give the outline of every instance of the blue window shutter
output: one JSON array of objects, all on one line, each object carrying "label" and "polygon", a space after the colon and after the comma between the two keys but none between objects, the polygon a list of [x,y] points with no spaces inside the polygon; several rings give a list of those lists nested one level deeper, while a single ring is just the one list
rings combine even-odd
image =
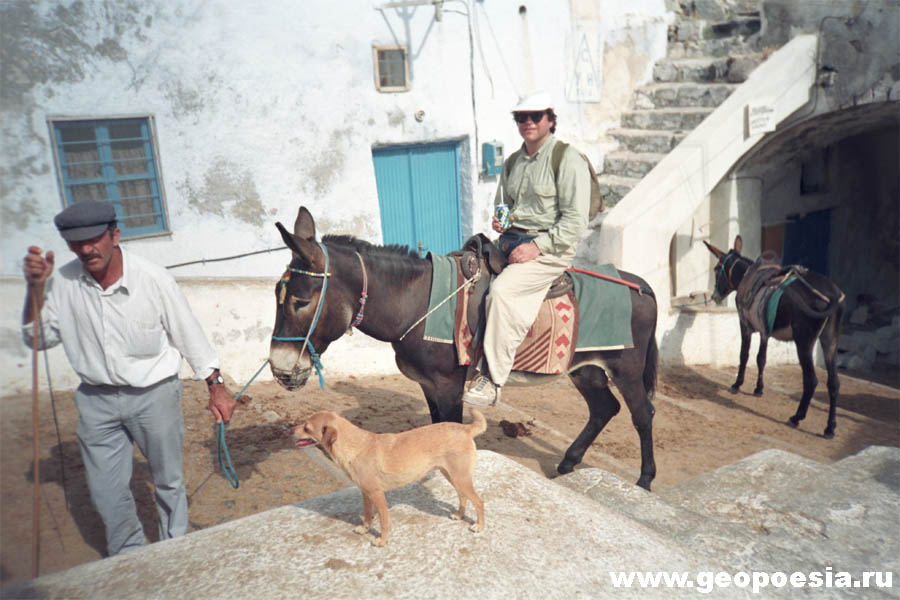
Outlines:
[{"label": "blue window shutter", "polygon": [[60,172],[60,179],[66,205],[85,200],[107,201],[115,205],[119,227],[124,238],[156,234],[168,231],[156,154],[148,117],[141,118],[67,121],[53,121],[54,140]]}]

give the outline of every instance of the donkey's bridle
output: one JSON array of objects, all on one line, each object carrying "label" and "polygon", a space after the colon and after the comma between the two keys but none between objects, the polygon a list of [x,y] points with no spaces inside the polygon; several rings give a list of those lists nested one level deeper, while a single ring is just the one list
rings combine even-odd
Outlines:
[{"label": "donkey's bridle", "polygon": [[365,308],[368,296],[367,289],[367,274],[364,262],[359,252],[356,252],[362,271],[363,285],[360,300],[359,299],[360,307],[359,311],[356,315],[351,323],[351,327],[357,327],[363,322]]},{"label": "donkey's bridle", "polygon": [[[322,249],[325,257],[325,267],[322,273],[293,268],[289,264],[279,282],[280,287],[279,294],[279,304],[283,306],[286,296],[286,289],[292,272],[313,277],[322,277],[323,283],[321,292],[314,317],[306,336],[287,337],[271,336],[274,341],[289,341],[293,342],[304,341],[298,356],[302,356],[303,351],[307,348],[319,379],[320,388],[324,389],[324,379],[322,372],[321,356],[316,351],[310,340],[320,316],[327,288],[328,277],[332,275],[328,270],[329,264],[329,256],[326,246],[320,242],[317,242]],[[360,299],[360,309],[353,320],[351,326],[357,327],[363,322],[366,302],[368,297],[367,288],[367,274],[363,260],[360,254],[356,252],[361,266],[363,278],[363,287]]]},{"label": "donkey's bridle", "polygon": [[[716,289],[718,286],[718,278],[725,272],[730,289],[736,289],[732,281],[732,273],[737,263],[740,262],[740,255],[732,250],[720,259],[720,264],[719,262],[720,270],[717,279]],[[731,261],[731,265],[729,269],[728,265],[729,261]]]},{"label": "donkey's bridle", "polygon": [[303,341],[303,345],[300,350],[298,360],[308,346],[310,358],[317,372],[321,389],[324,389],[324,380],[320,355],[316,351],[309,339],[314,331],[320,316],[327,288],[328,277],[332,274],[328,272],[329,260],[327,249],[321,242],[317,242],[323,250],[325,258],[325,265],[324,272],[318,273],[292,268],[288,266],[279,283],[281,287],[279,294],[279,304],[283,304],[285,299],[287,286],[291,273],[298,273],[316,277],[322,277],[323,281],[322,290],[313,320],[306,336],[288,337],[280,337],[273,335],[272,339],[276,341]]}]

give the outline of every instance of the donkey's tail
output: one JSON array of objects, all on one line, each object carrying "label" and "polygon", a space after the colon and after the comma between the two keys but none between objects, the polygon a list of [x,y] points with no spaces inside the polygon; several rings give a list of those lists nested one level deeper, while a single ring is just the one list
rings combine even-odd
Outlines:
[{"label": "donkey's tail", "polygon": [[485,432],[487,428],[486,420],[482,413],[475,409],[470,409],[472,417],[472,421],[469,425],[469,432],[472,438],[473,438]]},{"label": "donkey's tail", "polygon": [[[826,319],[832,316],[837,311],[844,299],[845,295],[841,291],[838,296],[826,296],[828,299],[827,305],[824,310],[818,311],[813,308],[806,299],[805,299],[790,286],[784,288],[785,293],[794,301],[799,309],[807,316],[814,319]],[[823,294],[804,281],[802,282],[818,296],[825,296]]]},{"label": "donkey's tail", "polygon": [[655,336],[656,324],[654,323],[649,336],[649,341],[646,353],[645,361],[645,365],[642,378],[644,387],[646,391],[648,399],[652,398],[654,394],[656,386],[658,361],[659,355],[658,347]]}]

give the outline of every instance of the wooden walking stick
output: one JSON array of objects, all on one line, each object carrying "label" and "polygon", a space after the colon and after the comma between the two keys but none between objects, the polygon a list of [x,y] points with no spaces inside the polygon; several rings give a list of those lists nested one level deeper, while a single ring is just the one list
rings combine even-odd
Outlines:
[{"label": "wooden walking stick", "polygon": [[39,541],[40,477],[38,442],[39,407],[38,400],[38,341],[40,322],[38,299],[32,297],[34,315],[33,324],[33,338],[32,347],[33,353],[32,370],[33,404],[32,408],[33,458],[33,529],[32,542],[33,552],[32,556],[33,562],[32,577],[37,578],[39,570]]}]

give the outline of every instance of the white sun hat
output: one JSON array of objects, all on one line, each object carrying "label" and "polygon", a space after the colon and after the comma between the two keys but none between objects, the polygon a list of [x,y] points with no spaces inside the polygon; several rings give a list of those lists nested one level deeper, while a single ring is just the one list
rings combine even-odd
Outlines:
[{"label": "white sun hat", "polygon": [[523,96],[512,112],[539,111],[554,107],[550,94],[544,91],[536,91]]}]

